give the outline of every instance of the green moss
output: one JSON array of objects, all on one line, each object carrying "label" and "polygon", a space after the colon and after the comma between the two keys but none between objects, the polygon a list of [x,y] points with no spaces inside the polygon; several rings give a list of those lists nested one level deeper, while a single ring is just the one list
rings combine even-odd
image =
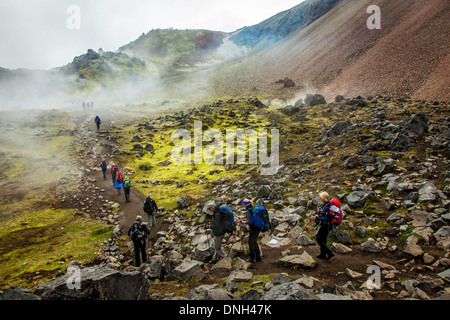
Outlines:
[{"label": "green moss", "polygon": [[[73,210],[63,210],[44,209],[28,211],[3,223],[0,229],[0,278],[5,279],[1,284],[2,288],[12,285],[19,285],[25,287],[35,287],[42,282],[48,281],[45,276],[51,271],[62,270],[73,260],[81,261],[94,258],[102,242],[110,237],[112,229],[103,223],[75,217]],[[40,274],[42,276],[31,277],[25,275]]]}]

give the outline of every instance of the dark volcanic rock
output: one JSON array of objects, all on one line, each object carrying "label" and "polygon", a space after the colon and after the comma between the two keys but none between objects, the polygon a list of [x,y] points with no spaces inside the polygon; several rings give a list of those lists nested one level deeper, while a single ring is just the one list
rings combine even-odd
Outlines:
[{"label": "dark volcanic rock", "polygon": [[80,269],[80,289],[69,289],[68,283],[72,283],[73,275],[69,273],[59,278],[41,286],[36,289],[35,294],[40,295],[43,299],[58,300],[76,300],[80,299],[85,300],[144,300],[148,299],[148,292],[150,285],[149,280],[141,273],[136,271],[132,272],[122,272],[109,268],[94,266],[95,267],[84,268]]}]

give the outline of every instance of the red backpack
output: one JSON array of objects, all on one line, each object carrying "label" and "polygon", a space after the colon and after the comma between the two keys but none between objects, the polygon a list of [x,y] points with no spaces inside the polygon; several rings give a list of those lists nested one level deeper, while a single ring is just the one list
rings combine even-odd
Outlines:
[{"label": "red backpack", "polygon": [[116,181],[121,182],[121,172],[119,169],[116,174]]},{"label": "red backpack", "polygon": [[342,223],[343,215],[342,211],[340,208],[340,201],[336,199],[332,199],[330,202],[330,209],[329,214],[330,214],[332,218],[330,224],[332,227],[336,227],[340,225]]}]

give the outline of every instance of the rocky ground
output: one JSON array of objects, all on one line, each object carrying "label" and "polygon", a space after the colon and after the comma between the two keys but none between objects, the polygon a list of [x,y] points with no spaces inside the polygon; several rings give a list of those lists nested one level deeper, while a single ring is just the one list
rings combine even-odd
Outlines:
[{"label": "rocky ground", "polygon": [[[384,299],[449,299],[449,253],[450,242],[449,183],[450,175],[449,164],[450,116],[447,102],[414,100],[407,97],[336,97],[335,102],[327,102],[321,95],[308,95],[304,101],[300,100],[290,105],[283,101],[260,101],[256,99],[243,99],[224,101],[150,118],[137,124],[106,123],[100,132],[96,132],[88,116],[77,134],[78,143],[86,146],[87,151],[80,155],[80,192],[62,197],[61,207],[76,207],[80,215],[102,220],[114,227],[111,238],[93,261],[73,262],[81,266],[82,285],[87,283],[90,289],[69,293],[66,284],[69,273],[42,286],[30,294],[17,289],[5,290],[2,296],[44,299],[84,298],[93,299],[245,299],[251,300],[312,299],[352,299],[361,300]],[[158,179],[158,172],[178,170],[170,161],[144,168],[140,166],[169,143],[162,133],[167,129],[183,127],[190,129],[194,120],[201,120],[211,128],[244,127],[257,128],[262,125],[280,130],[280,165],[273,176],[260,175],[261,166],[239,165],[216,166],[207,172],[193,166],[189,175],[179,173],[178,179]],[[207,231],[211,216],[207,203],[218,198],[226,198],[238,219],[245,218],[240,202],[246,197],[265,204],[269,210],[273,229],[260,237],[263,261],[253,264],[245,262],[247,250],[247,232],[244,226],[238,224],[236,233],[225,238],[223,248],[228,257],[212,264],[212,237]],[[176,191],[160,207],[160,213],[149,240],[148,261],[139,268],[134,268],[132,248],[126,234],[136,215],[141,213],[142,198],[148,190],[167,190],[173,186]],[[320,203],[318,193],[323,189],[341,201],[345,215],[343,223],[329,238],[329,244],[337,255],[329,261],[315,259],[319,249],[313,238],[314,229],[312,224],[302,233],[310,214],[314,213]],[[97,165],[103,156],[119,164],[131,178],[133,186],[132,202],[128,203],[112,188],[109,175],[105,181]],[[371,265],[380,271],[380,288],[370,287]],[[113,289],[122,282],[127,283],[126,293]],[[199,187],[195,195],[188,191]]]}]

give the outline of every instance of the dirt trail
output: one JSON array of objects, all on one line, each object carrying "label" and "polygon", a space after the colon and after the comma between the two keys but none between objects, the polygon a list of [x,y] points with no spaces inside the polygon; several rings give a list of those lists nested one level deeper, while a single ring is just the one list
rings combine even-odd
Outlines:
[{"label": "dirt trail", "polygon": [[[121,164],[113,160],[111,156],[113,147],[119,145],[113,141],[107,139],[111,125],[112,120],[110,114],[107,110],[102,110],[102,123],[98,132],[95,123],[93,122],[94,114],[87,114],[83,126],[93,131],[96,139],[98,140],[92,150],[93,154],[92,158],[87,159],[85,165],[89,168],[98,167],[102,159],[106,159],[108,163],[108,169],[106,173],[106,179],[104,179],[102,171],[91,171],[90,176],[95,179],[95,186],[106,191],[102,193],[104,199],[117,202],[120,206],[119,217],[119,225],[123,234],[126,234],[138,215],[142,216],[145,224],[147,221],[147,217],[142,208],[145,197],[140,192],[133,188],[133,178],[129,176],[131,184],[130,197],[130,202],[126,203],[123,188],[119,193],[113,186],[112,178],[110,173],[110,165],[114,163],[122,170]],[[148,244],[151,246],[155,241],[156,233],[162,230],[164,225],[161,217],[157,217],[156,222],[151,231]],[[124,177],[127,174],[123,173]]]}]

